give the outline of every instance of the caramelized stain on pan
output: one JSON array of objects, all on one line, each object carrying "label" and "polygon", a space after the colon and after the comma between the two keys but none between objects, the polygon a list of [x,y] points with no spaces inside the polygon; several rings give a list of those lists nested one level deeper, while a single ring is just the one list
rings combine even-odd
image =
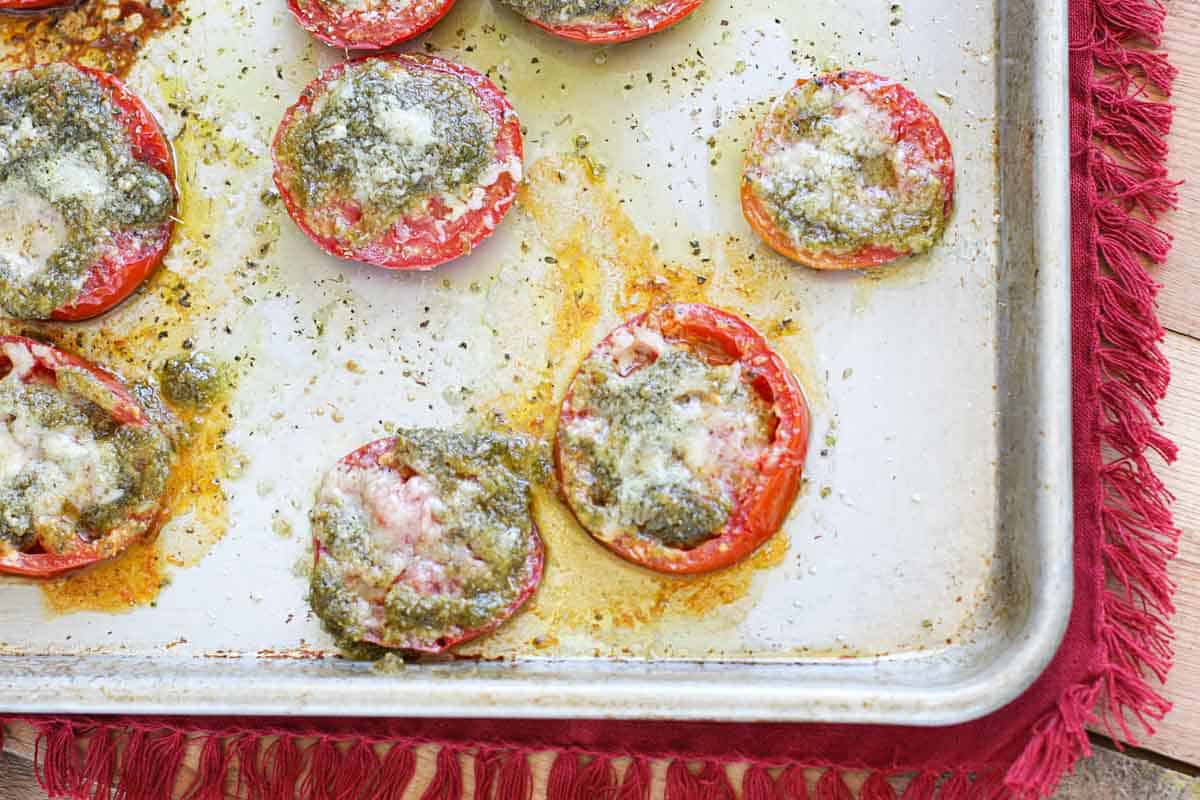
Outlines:
[{"label": "caramelized stain on pan", "polygon": [[195,566],[223,536],[228,526],[227,499],[223,486],[224,481],[239,470],[239,455],[223,440],[232,421],[227,404],[221,404],[202,413],[180,414],[185,420],[184,442],[166,490],[166,506],[182,535],[163,538],[161,550],[166,563],[178,567]]},{"label": "caramelized stain on pan", "polygon": [[71,61],[124,76],[135,61],[138,53],[148,40],[183,20],[184,14],[179,10],[180,0],[86,0],[71,8],[49,12],[24,14],[0,13],[0,68],[15,68],[56,61]]},{"label": "caramelized stain on pan", "polygon": [[222,439],[225,429],[225,413],[217,409],[205,414],[195,414],[184,424],[176,463],[164,493],[164,520],[173,526],[171,535],[154,535],[133,545],[114,559],[42,585],[44,599],[49,610],[55,613],[78,611],[122,611],[152,603],[169,580],[165,567],[193,567],[222,537],[227,527],[226,498],[221,486],[222,479],[230,470],[230,460]]},{"label": "caramelized stain on pan", "polygon": [[[513,426],[551,441],[562,396],[576,368],[599,338],[616,322],[666,301],[704,302],[737,307],[742,296],[773,314],[752,319],[793,366],[801,357],[791,336],[802,328],[787,317],[791,301],[764,296],[779,276],[764,276],[753,254],[735,241],[708,242],[720,254],[707,264],[672,264],[660,258],[652,239],[640,229],[590,160],[574,154],[544,158],[530,166],[520,200],[546,250],[548,308],[538,310],[548,321],[547,362],[529,384],[536,388],[497,397],[490,406]],[[672,646],[695,647],[685,637],[703,638],[738,624],[753,605],[756,574],[784,562],[790,542],[779,532],[743,562],[723,570],[698,576],[671,576],[653,572],[621,560],[588,536],[549,486],[535,491],[535,515],[549,555],[544,580],[528,608],[486,640],[459,649],[466,656],[535,652],[546,655],[671,655]],[[585,642],[602,642],[606,650],[587,650]]]},{"label": "caramelized stain on pan", "polygon": [[55,614],[82,610],[118,612],[153,602],[166,580],[162,567],[162,557],[154,540],[143,540],[133,544],[117,558],[101,563],[75,574],[43,583],[43,595],[47,609]]}]

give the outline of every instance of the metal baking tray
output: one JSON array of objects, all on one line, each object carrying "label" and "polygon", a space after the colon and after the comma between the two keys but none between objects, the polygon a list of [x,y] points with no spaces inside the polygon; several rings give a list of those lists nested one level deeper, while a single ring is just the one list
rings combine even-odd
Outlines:
[{"label": "metal baking tray", "polygon": [[[183,198],[179,231],[165,270],[140,294],[103,320],[49,334],[137,379],[187,342],[237,366],[241,378],[219,429],[192,445],[216,450],[223,467],[204,502],[169,522],[148,557],[162,573],[148,592],[115,601],[93,575],[47,589],[16,579],[0,580],[0,707],[10,711],[703,718],[944,724],[979,716],[1018,696],[1054,654],[1069,615],[1072,598],[1066,16],[1064,0],[804,0],[711,0],[678,27],[634,44],[595,48],[551,39],[490,0],[464,0],[414,46],[484,69],[508,92],[526,127],[526,182],[518,206],[494,237],[465,259],[425,274],[397,274],[323,257],[271,199],[268,144],[283,110],[320,69],[345,55],[311,41],[274,0],[184,0],[174,24],[142,47],[128,77],[175,140]],[[550,559],[535,601],[502,629],[446,658],[385,671],[341,658],[306,606],[307,514],[319,479],[339,456],[401,424],[458,425],[501,412],[516,427],[552,434],[555,406],[581,356],[613,323],[667,295],[703,299],[744,315],[769,337],[805,385],[815,420],[804,488],[783,530],[742,566],[694,579],[655,576],[617,560],[583,534],[549,495],[536,498]],[[754,238],[736,203],[742,148],[765,103],[800,77],[845,64],[902,79],[937,112],[955,148],[958,202],[944,241],[928,255],[868,274],[822,274],[782,262]]]}]

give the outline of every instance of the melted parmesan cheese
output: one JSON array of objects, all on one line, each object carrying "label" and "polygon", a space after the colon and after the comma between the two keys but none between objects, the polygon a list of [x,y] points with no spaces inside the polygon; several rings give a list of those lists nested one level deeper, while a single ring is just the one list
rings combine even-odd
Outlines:
[{"label": "melted parmesan cheese", "polygon": [[677,343],[667,341],[653,328],[618,329],[608,344],[588,359],[573,388],[574,417],[560,430],[568,464],[566,487],[588,529],[606,540],[635,531],[677,547],[694,547],[721,529],[735,504],[737,492],[769,448],[769,409],[745,381],[740,364],[712,366]]},{"label": "melted parmesan cheese", "polygon": [[440,586],[440,582],[429,578],[445,570],[436,560],[447,556],[462,557],[462,553],[447,553],[442,546],[442,527],[437,518],[446,508],[437,497],[432,483],[419,475],[405,480],[395,471],[379,468],[356,468],[339,465],[324,482],[317,502],[343,511],[362,523],[369,552],[361,571],[373,584],[383,580],[386,587],[394,576],[406,575],[423,581],[421,588],[429,590]]},{"label": "melted parmesan cheese", "polygon": [[405,107],[395,103],[380,102],[373,108],[377,125],[394,142],[416,148],[425,148],[435,145],[437,141],[434,131],[434,118],[428,110],[418,107]]},{"label": "melted parmesan cheese", "polygon": [[[26,177],[14,177],[0,184],[0,264],[7,268],[21,282],[27,282],[48,270],[50,257],[68,241],[68,221],[59,210],[65,203],[75,203],[85,214],[94,215],[105,206],[115,189],[113,175],[97,166],[92,160],[77,152],[61,152],[55,158],[40,161],[30,167]],[[78,275],[75,284],[82,287],[84,275]]]},{"label": "melted parmesan cheese", "polygon": [[526,17],[554,24],[564,24],[617,19],[622,18],[632,21],[636,19],[635,13],[652,5],[651,0],[505,0],[505,2]]},{"label": "melted parmesan cheese", "polygon": [[49,258],[66,242],[66,221],[58,210],[49,202],[31,191],[27,185],[18,180],[10,180],[0,184],[0,269],[7,269],[21,283],[46,270]]},{"label": "melted parmesan cheese", "polygon": [[89,210],[93,212],[103,207],[114,188],[114,175],[98,165],[84,154],[72,151],[60,153],[56,158],[42,162],[33,173],[36,182],[51,201],[78,200]]},{"label": "melted parmesan cheese", "polygon": [[520,158],[512,157],[506,161],[493,163],[479,178],[479,185],[471,187],[468,195],[464,198],[459,193],[449,192],[442,193],[440,198],[449,210],[444,222],[455,222],[469,212],[482,210],[487,196],[486,189],[496,183],[505,173],[511,176],[515,184],[520,184],[523,174],[523,166]]}]

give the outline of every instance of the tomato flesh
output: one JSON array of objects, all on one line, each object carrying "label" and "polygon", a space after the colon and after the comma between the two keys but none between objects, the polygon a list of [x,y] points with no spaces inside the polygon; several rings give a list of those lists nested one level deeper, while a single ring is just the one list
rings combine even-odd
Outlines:
[{"label": "tomato flesh", "polygon": [[[753,479],[737,493],[733,507],[723,527],[698,546],[688,549],[669,546],[655,538],[632,530],[605,539],[592,530],[588,532],[624,559],[660,572],[684,574],[705,572],[726,567],[744,558],[780,528],[798,493],[809,433],[809,412],[800,386],[787,367],[758,332],[734,314],[704,304],[676,303],[657,307],[618,326],[594,348],[588,359],[607,352],[609,344],[619,332],[648,327],[668,341],[684,343],[696,352],[707,354],[711,363],[740,363],[752,388],[770,407],[774,417],[769,446],[756,465]],[[567,424],[588,414],[574,403],[574,380],[562,403],[555,449],[556,470],[568,505],[586,528],[566,488],[562,431]]]}]

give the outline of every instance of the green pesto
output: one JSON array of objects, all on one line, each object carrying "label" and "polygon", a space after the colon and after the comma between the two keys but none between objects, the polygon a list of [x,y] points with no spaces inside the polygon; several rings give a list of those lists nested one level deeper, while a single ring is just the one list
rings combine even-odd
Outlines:
[{"label": "green pesto", "polygon": [[525,17],[543,22],[560,24],[572,22],[602,20],[617,17],[627,12],[648,5],[644,0],[503,0],[506,4]]},{"label": "green pesto", "polygon": [[[610,359],[592,357],[583,364],[574,384],[574,405],[607,422],[607,433],[597,438],[569,425],[559,429],[564,461],[581,465],[585,489],[574,493],[574,509],[585,527],[594,532],[616,527],[619,531],[634,531],[676,549],[692,549],[718,534],[729,519],[733,501],[727,489],[714,477],[695,475],[685,462],[681,446],[695,418],[682,410],[696,399],[695,387],[703,387],[701,394],[718,397],[721,405],[752,408],[758,437],[766,441],[771,410],[744,381],[731,379],[729,366],[712,366],[687,349],[673,348],[664,351],[655,361],[622,378],[612,372]],[[664,456],[667,466],[658,472],[630,470],[627,464],[645,464],[656,456]]]},{"label": "green pesto", "polygon": [[[454,632],[485,626],[512,605],[529,581],[528,566],[534,543],[531,509],[531,483],[547,480],[550,465],[544,447],[524,438],[496,433],[471,434],[429,429],[404,429],[395,434],[394,464],[401,465],[430,481],[443,505],[438,517],[446,545],[468,547],[475,559],[468,571],[455,562],[444,563],[446,575],[461,587],[457,594],[422,594],[393,576],[384,566],[388,555],[373,542],[360,508],[320,502],[311,514],[315,533],[330,557],[319,560],[312,576],[310,603],[339,642],[361,642],[368,634],[359,599],[365,589],[382,598],[382,620],[382,643],[397,646],[419,642],[431,643]],[[346,566],[352,564],[357,583],[348,586]]]},{"label": "green pesto", "polygon": [[[53,64],[0,75],[0,189],[8,187],[32,193],[51,204],[69,223],[65,242],[51,254],[45,268],[24,279],[0,258],[0,308],[10,316],[26,319],[45,319],[57,308],[77,298],[90,268],[114,231],[136,231],[156,228],[167,220],[174,206],[174,193],[167,176],[133,158],[128,135],[114,118],[114,106],[94,80],[69,66]],[[50,185],[57,161],[64,156],[80,159],[110,176],[115,189],[98,200],[79,195],[52,197]],[[37,135],[29,137],[30,125]]]},{"label": "green pesto", "polygon": [[226,396],[231,387],[229,369],[204,352],[194,351],[167,359],[157,371],[163,395],[170,404],[196,409],[206,409]]},{"label": "green pesto", "polygon": [[[846,138],[835,126],[837,100],[847,93],[835,85],[832,92],[823,92],[824,85],[814,80],[789,92],[770,112],[769,125],[782,134],[779,143],[770,150],[805,141],[839,163],[831,176],[795,176],[771,167],[770,155],[751,151],[752,183],[779,227],[803,249],[818,252],[850,253],[868,246],[886,246],[905,253],[921,253],[933,247],[945,226],[946,187],[938,176],[932,173],[916,181],[910,180],[901,191],[891,152],[880,154]],[[847,213],[851,205],[862,209],[864,213]],[[830,192],[836,201],[829,202]]]},{"label": "green pesto", "polygon": [[[75,510],[82,535],[93,540],[102,538],[144,504],[155,502],[164,490],[173,456],[171,443],[157,425],[135,426],[117,424],[110,416],[106,403],[92,402],[104,394],[104,389],[83,373],[59,370],[57,390],[39,383],[27,384],[15,379],[0,380],[0,418],[12,425],[20,421],[27,421],[51,429],[73,428],[90,430],[101,448],[103,469],[108,474],[115,475],[117,491],[111,500]],[[38,539],[33,509],[46,488],[34,462],[0,485],[0,540],[19,549],[29,548]]]},{"label": "green pesto", "polygon": [[[309,113],[298,116],[277,147],[282,161],[293,166],[290,188],[304,208],[312,210],[352,198],[361,206],[362,216],[352,230],[335,232],[358,245],[375,239],[403,216],[422,208],[430,196],[447,193],[464,198],[494,158],[497,128],[471,87],[455,76],[421,69],[411,69],[383,60],[372,60],[351,67],[327,87],[327,93],[315,101]],[[430,141],[397,136],[385,117],[389,110],[414,110],[432,118]]]}]

